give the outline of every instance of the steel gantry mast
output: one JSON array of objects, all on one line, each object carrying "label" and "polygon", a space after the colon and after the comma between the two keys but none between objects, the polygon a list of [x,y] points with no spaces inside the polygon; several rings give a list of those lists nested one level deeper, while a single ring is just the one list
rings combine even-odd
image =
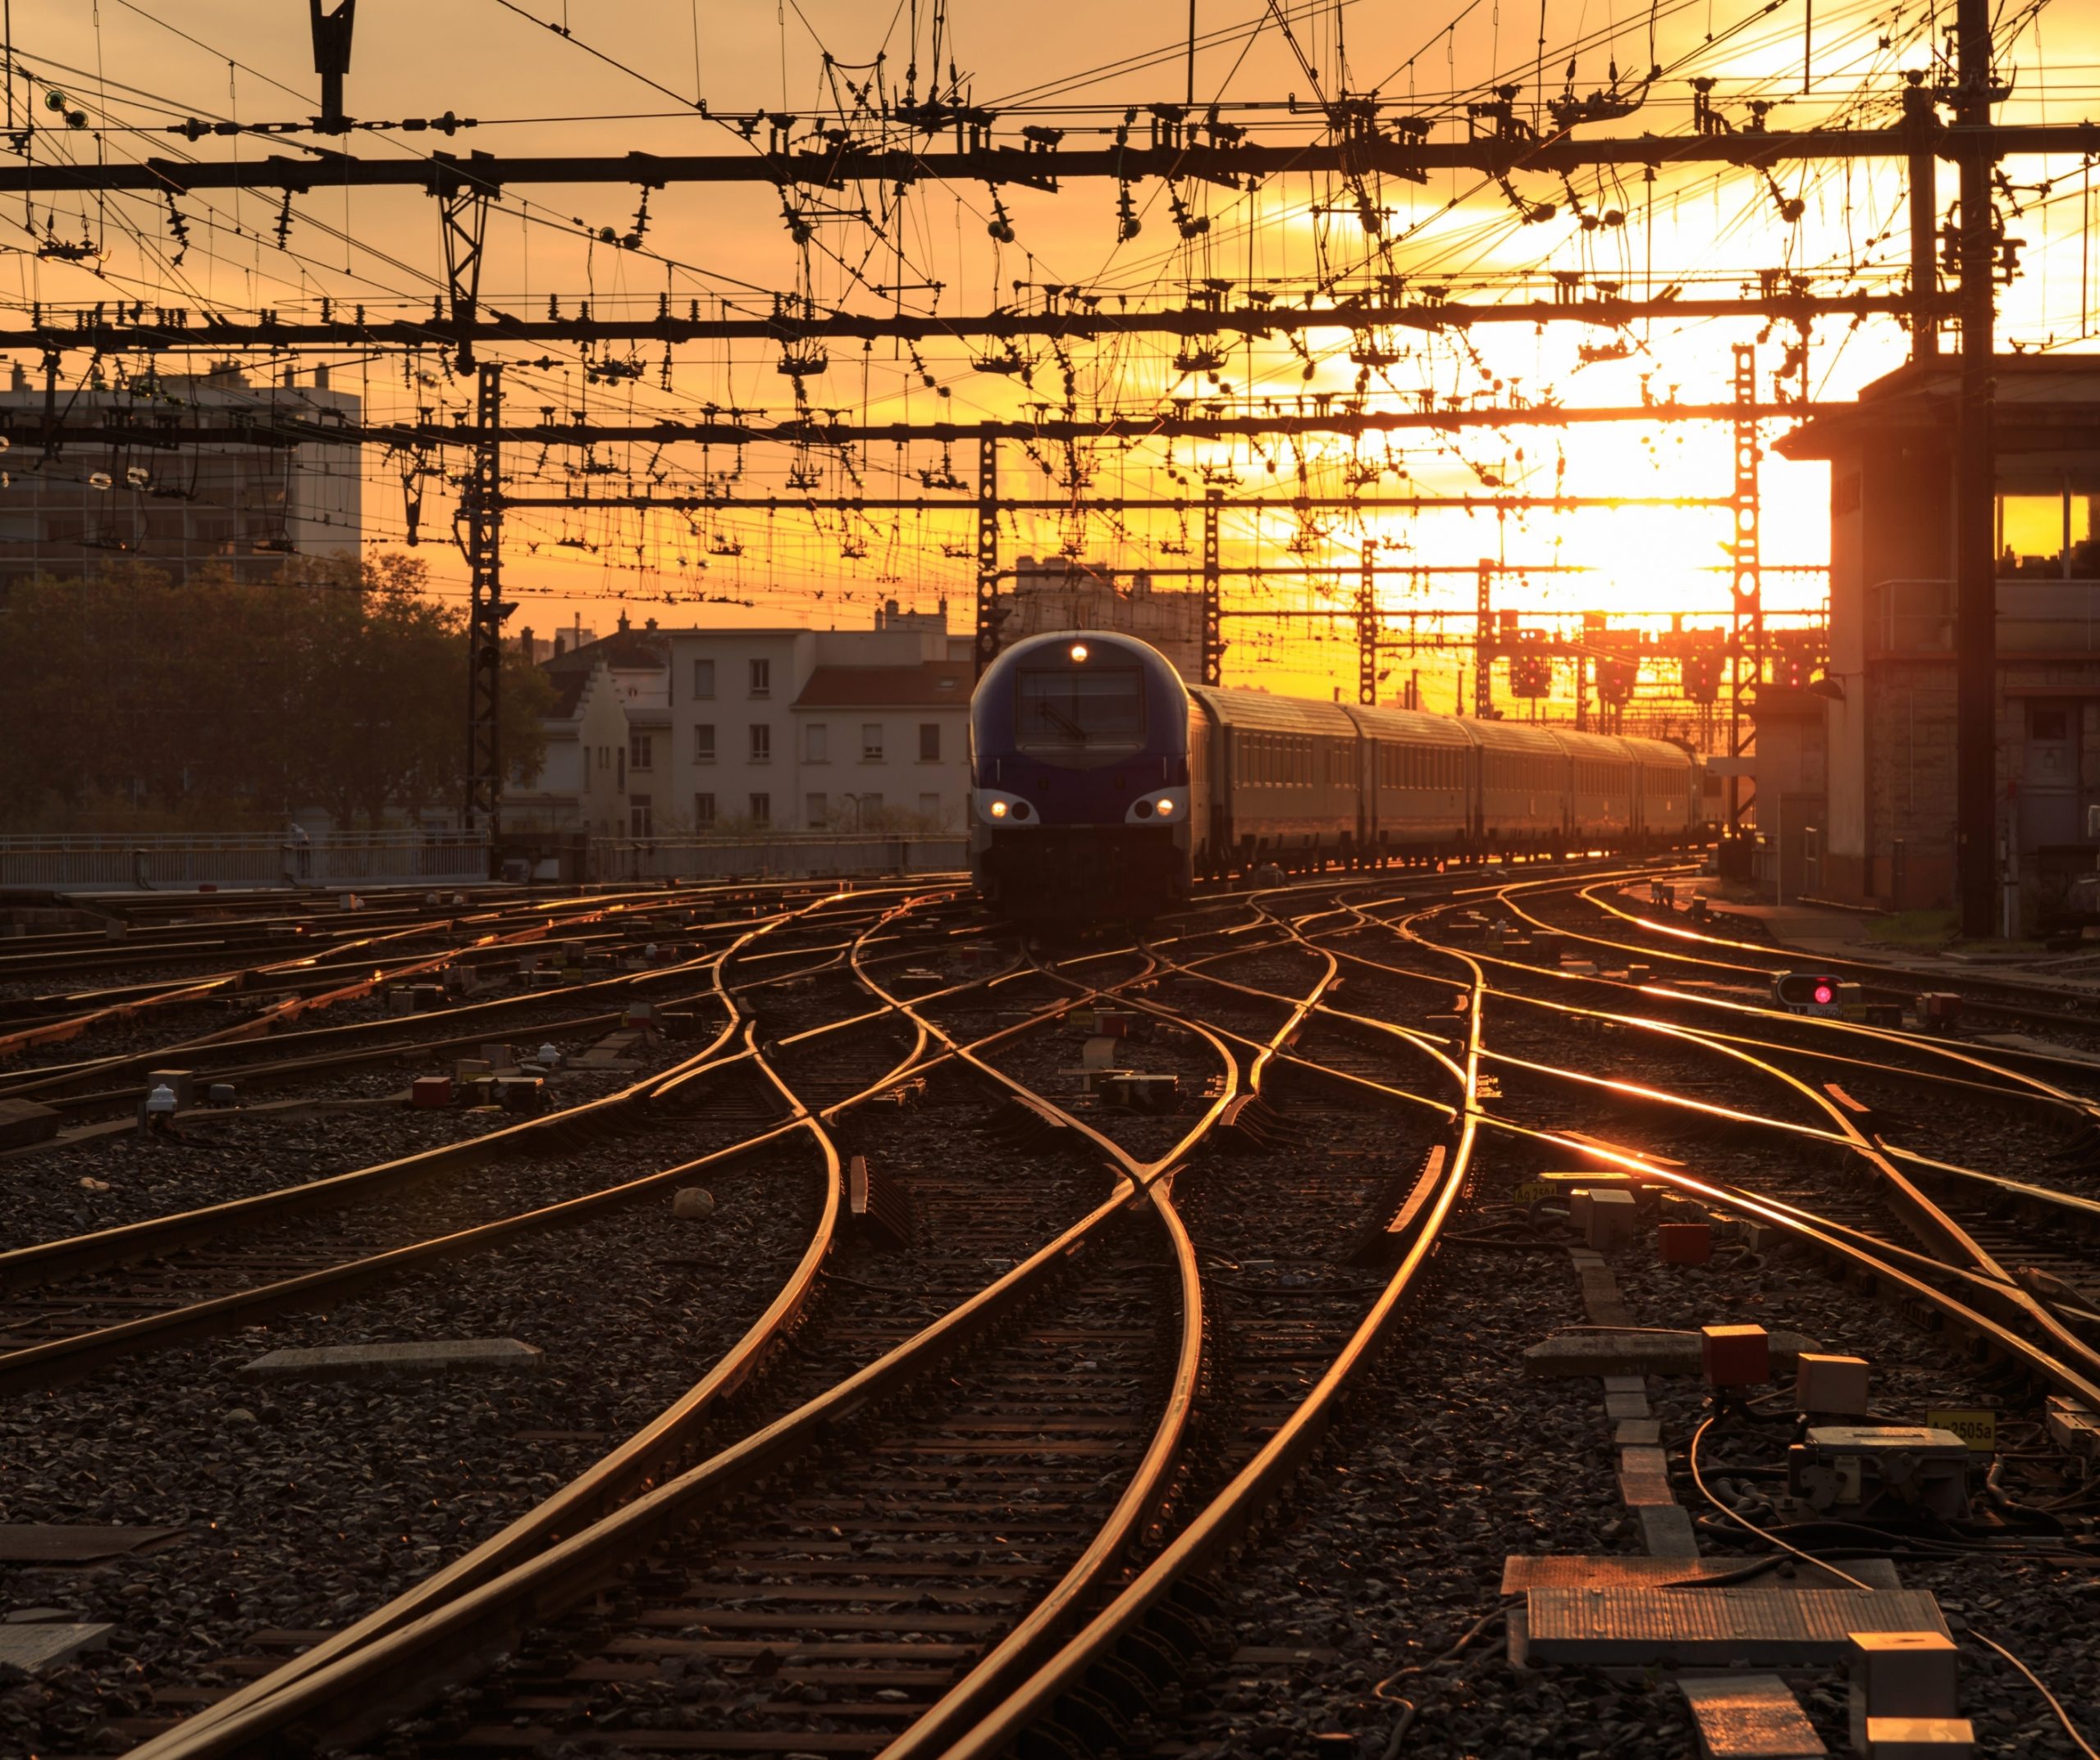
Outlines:
[{"label": "steel gantry mast", "polygon": [[1214,489],[1205,495],[1203,511],[1202,567],[1202,683],[1214,687],[1222,684],[1222,663],[1226,645],[1222,635],[1221,521],[1223,503],[1222,491]]},{"label": "steel gantry mast", "polygon": [[1367,535],[1362,545],[1359,579],[1355,609],[1358,655],[1358,700],[1360,706],[1376,707],[1376,697],[1379,617],[1375,590],[1378,540]]},{"label": "steel gantry mast", "polygon": [[1000,632],[998,592],[999,573],[998,476],[998,440],[988,428],[979,435],[976,514],[975,562],[976,565],[974,646],[975,673],[979,677],[998,652]]},{"label": "steel gantry mast", "polygon": [[478,429],[461,496],[462,542],[471,577],[468,620],[468,741],[463,829],[500,832],[502,786],[500,717],[503,622],[513,608],[500,600],[502,500],[500,489],[501,364],[485,362],[477,368],[477,412]]},{"label": "steel gantry mast", "polygon": [[1995,245],[1993,224],[1992,44],[1988,0],[1957,0],[1954,137],[1959,166],[1960,208],[1957,233],[1961,353],[1954,468],[1956,686],[1956,859],[1959,910],[1964,936],[1979,939],[1993,933],[1999,836],[1997,796],[1997,694],[1993,394]]},{"label": "steel gantry mast", "polygon": [[[1733,346],[1733,389],[1739,413],[1733,423],[1731,561],[1731,639],[1728,755],[1739,764],[1754,736],[1746,729],[1744,710],[1764,677],[1764,639],[1760,540],[1760,447],[1756,416],[1756,359],[1753,344]],[[1740,839],[1743,805],[1740,776],[1732,764],[1728,782],[1729,837]]]},{"label": "steel gantry mast", "polygon": [[[706,154],[362,156],[317,144],[214,162],[171,155],[89,162],[28,155],[0,168],[0,194],[80,196],[261,189],[294,195],[395,186],[439,200],[448,294],[424,321],[322,309],[319,322],[288,321],[267,311],[249,321],[121,301],[61,315],[39,303],[0,345],[61,353],[444,345],[459,370],[479,369],[476,423],[326,424],[262,414],[235,422],[103,408],[78,422],[47,415],[42,439],[153,449],[204,445],[378,444],[409,448],[472,447],[460,513],[473,585],[468,811],[493,823],[500,809],[500,446],[619,440],[822,446],[915,440],[979,443],[977,656],[980,668],[998,644],[996,445],[1172,437],[1569,425],[1597,420],[1728,420],[1737,435],[1734,611],[1749,626],[1736,662],[1738,687],[1762,667],[1754,481],[1759,417],[1815,415],[1819,405],[1758,406],[1739,357],[1734,404],[1605,411],[1528,407],[1376,409],[1337,398],[1314,408],[1190,397],[1144,415],[1072,408],[979,424],[857,423],[806,412],[784,422],[746,410],[692,421],[502,425],[500,372],[475,357],[494,342],[768,339],[783,344],[817,337],[1262,335],[1333,326],[1441,331],[1493,321],[1566,321],[1621,329],[1642,315],[1760,317],[1801,324],[1825,313],[1904,317],[1917,361],[1933,358],[1943,321],[1957,322],[1961,347],[1952,479],[1957,666],[1957,887],[1965,932],[1989,932],[1998,873],[1993,355],[1998,254],[1991,180],[2001,157],[2100,153],[2100,130],[2086,123],[1998,125],[1986,0],[1956,0],[1953,85],[1912,80],[1896,128],[1768,130],[1763,114],[1680,135],[1585,136],[1566,126],[1545,137],[1491,105],[1462,139],[1431,139],[1431,123],[1382,99],[1316,140],[1256,139],[1271,120],[1253,106],[1244,126],[1161,105],[1132,110],[1112,144],[1066,145],[1062,132],[983,111],[947,135],[897,139],[892,121],[794,131],[778,118],[765,148]],[[1732,166],[1765,176],[1785,163],[1903,158],[1910,172],[1910,283],[1901,292],[1818,294],[1806,277],[1769,271],[1758,297],[1710,300],[1680,287],[1637,302],[1607,280],[1545,299],[1453,302],[1444,287],[1398,275],[1298,305],[1272,293],[1107,311],[1069,290],[1044,289],[1043,308],[957,316],[807,311],[796,315],[674,316],[664,299],[652,319],[563,315],[529,321],[482,308],[478,279],[488,203],[513,185],[742,184],[787,191],[941,181],[1057,190],[1075,180],[1205,181],[1236,189],[1288,175],[1422,180],[1447,169],[1509,182],[1605,167]],[[325,98],[316,133],[347,134],[340,93],[353,0],[326,16],[310,0]],[[1203,675],[1221,671],[1218,503],[1205,498]],[[1934,271],[1935,166],[1944,157],[1958,166],[1961,201],[1949,239],[1950,290]],[[1480,566],[1475,712],[1492,714],[1491,563]],[[202,124],[168,125],[195,141]]]}]

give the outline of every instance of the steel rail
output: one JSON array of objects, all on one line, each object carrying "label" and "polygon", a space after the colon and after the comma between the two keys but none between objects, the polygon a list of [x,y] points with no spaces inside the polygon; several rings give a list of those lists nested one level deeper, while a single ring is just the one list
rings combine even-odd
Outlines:
[{"label": "steel rail", "polygon": [[[138,1751],[139,1760],[193,1760],[267,1748],[286,1726],[327,1729],[332,1736],[371,1726],[374,1698],[390,1704],[471,1668],[509,1633],[547,1618],[592,1589],[637,1548],[664,1534],[815,1438],[830,1425],[975,1336],[1140,1193],[1166,1218],[1171,1212],[1162,1182],[1132,1177],[1146,1170],[1109,1140],[1061,1111],[1061,1119],[1108,1151],[1116,1187],[1106,1203],[1002,1277],[884,1356],[792,1412],[573,1536],[311,1670],[266,1677],[250,1703],[214,1717],[191,1720]],[[1200,1361],[1200,1308],[1185,1323],[1174,1395],[1132,1493],[1119,1502],[1116,1521],[1127,1525],[1157,1503],[1185,1426]],[[964,1045],[916,1012],[932,996],[904,1001],[864,974],[866,987],[943,1046],[943,1053],[1010,1089],[1028,1092],[978,1055],[982,1048],[1039,1027],[1063,1010],[1063,1003]],[[1186,1137],[1152,1167],[1166,1168],[1189,1146]],[[1083,1566],[1105,1570],[1109,1554],[1091,1548]],[[1195,1273],[1193,1251],[1177,1252],[1187,1279]],[[1221,1108],[1212,1107],[1199,1124],[1206,1129]],[[1235,1066],[1223,1056],[1229,1086]]]},{"label": "steel rail", "polygon": [[[225,993],[251,978],[289,974],[363,948],[430,934],[461,934],[514,917],[537,915],[542,919],[504,934],[498,926],[448,953],[448,963],[495,946],[521,946],[628,915],[635,909],[689,908],[714,895],[715,888],[689,888],[658,893],[619,895],[589,900],[591,908],[582,914],[550,921],[545,914],[550,910],[573,910],[584,899],[543,901],[516,912],[497,911],[421,919],[382,934],[364,936],[289,958],[239,968],[127,1002],[114,1003],[87,1014],[0,1035],[0,1060],[39,1044],[65,1042],[96,1024],[130,1019],[147,1010]],[[214,1044],[221,1035],[180,1043],[149,1055],[158,1057]],[[18,1095],[30,1090],[20,1083],[0,1079],[0,1093]],[[705,925],[691,932],[702,935],[734,925],[726,921]],[[92,1060],[70,1070],[107,1066],[110,1060]],[[502,999],[496,1005],[514,1005],[518,999]]]},{"label": "steel rail", "polygon": [[[1628,988],[1680,1005],[1782,1022],[1795,1029],[1901,1046],[1914,1053],[1950,1061],[2001,1078],[2009,1092],[2025,1088],[2085,1118],[2100,1122],[2100,1102],[2059,1087],[2043,1079],[1954,1047],[1933,1037],[1822,1017],[1795,1015],[1767,1007],[1655,986],[1621,985],[1618,980],[1536,966],[1482,953],[1483,962],[1505,969],[1572,984]],[[1819,1055],[1804,1046],[1773,1047],[1792,1055]],[[1453,951],[1435,943],[1424,943],[1439,953],[1449,954]],[[1521,992],[1498,992],[1510,998],[1522,997]],[[1742,1040],[1738,1042],[1769,1045],[1768,1041]]]},{"label": "steel rail", "polygon": [[[71,1084],[98,1073],[135,1068],[158,1058],[188,1056],[273,1034],[277,1025],[340,1001],[359,1000],[382,987],[454,965],[465,952],[488,946],[523,946],[548,938],[588,919],[573,923],[538,925],[474,946],[427,956],[308,996],[281,1003],[219,1031],[167,1045],[145,1054],[121,1054],[69,1066],[62,1074],[47,1076],[34,1070],[0,1085],[0,1092],[9,1097],[26,1097]],[[66,1031],[29,1030],[0,1043],[0,1056],[45,1043],[64,1042],[96,1023],[128,1019],[140,1008],[121,1005],[58,1024]],[[239,987],[245,970],[178,992],[162,1000],[163,1003],[203,999]],[[632,979],[635,974],[625,974],[563,987],[570,993]],[[658,975],[704,967],[709,955],[679,965],[657,969]],[[313,962],[303,960],[258,969],[266,977]],[[353,1025],[371,1028],[380,1024],[360,1023]],[[501,999],[514,1006],[518,998]]]},{"label": "steel rail", "polygon": [[[663,1105],[691,1081],[719,1074],[748,1060],[763,1072],[768,1068],[755,1042],[726,1051],[741,1018],[730,991],[719,988],[728,1019],[712,1044],[674,1068],[562,1112],[369,1168],[211,1206],[25,1247],[0,1256],[0,1293],[30,1289],[197,1244],[258,1215],[317,1208],[388,1191],[484,1161],[504,1144],[546,1129],[568,1130],[638,1104]],[[76,1378],[150,1340],[158,1346],[219,1330],[233,1320],[278,1311],[355,1291],[424,1262],[474,1252],[509,1235],[558,1225],[597,1207],[614,1204],[727,1156],[753,1151],[778,1133],[777,1129],[637,1180],[326,1268],[0,1355],[0,1389]],[[814,1028],[781,1042],[791,1044],[879,1021],[888,1011],[877,1010]],[[923,1033],[906,1063],[888,1074],[871,1092],[896,1084],[924,1056]],[[780,926],[778,918],[748,931],[747,941]]]},{"label": "steel rail", "polygon": [[2005,1287],[1997,1300],[2048,1336],[2056,1347],[2100,1376],[2100,1352],[2068,1330],[2052,1311],[2013,1279],[1961,1224],[1920,1191],[1860,1128],[1850,1113],[1827,1094],[1754,1053],[1706,1037],[1695,1029],[1661,1023],[1630,1022],[1639,1030],[1649,1031],[1738,1062],[1788,1088],[1832,1120],[1852,1151],[1879,1175],[1893,1207],[1922,1238],[1943,1252],[1952,1252]]},{"label": "steel rail", "polygon": [[[987,1760],[1004,1752],[1029,1726],[1050,1712],[1058,1697],[1132,1633],[1184,1577],[1200,1569],[1242,1534],[1317,1445],[1344,1393],[1381,1342],[1439,1240],[1443,1226],[1468,1177],[1478,1127],[1477,1060],[1479,1009],[1472,1010],[1463,1103],[1456,1142],[1434,1192],[1419,1210],[1402,1260],[1342,1350],[1297,1408],[1216,1498],[1192,1519],[1147,1567],[1002,1703],[940,1751],[950,1760]],[[899,1742],[885,1749],[886,1760],[916,1760],[931,1749],[914,1750]]]},{"label": "steel rail", "polygon": [[[724,1022],[710,1042],[676,1065],[613,1092],[481,1135],[299,1185],[0,1253],[0,1293],[9,1293],[191,1247],[255,1215],[327,1205],[399,1188],[456,1168],[472,1166],[518,1142],[546,1133],[572,1132],[578,1124],[595,1124],[644,1101],[660,1101],[687,1080],[742,1060],[749,1051],[725,1052],[742,1018],[733,998],[744,987],[725,985],[721,967],[734,947],[724,949],[708,961],[713,999],[724,1009]],[[746,945],[793,919],[778,917],[747,927],[735,946]],[[851,1022],[831,1023],[819,1031],[838,1030],[870,1017],[857,1017]],[[802,915],[833,901],[824,898],[801,908]]]},{"label": "steel rail", "polygon": [[[258,1706],[310,1674],[430,1612],[472,1585],[511,1567],[574,1522],[613,1507],[633,1492],[652,1458],[664,1458],[670,1444],[690,1434],[707,1411],[751,1373],[747,1361],[801,1311],[803,1298],[797,1297],[790,1311],[776,1301],[769,1330],[763,1321],[691,1393],[632,1440],[473,1553],[358,1622],[139,1749],[140,1756],[158,1753],[162,1742],[197,1739],[217,1723]],[[823,1124],[905,1079],[936,1068],[954,1056],[948,1050],[924,1058],[927,1028],[918,1028],[912,1051],[875,1084],[816,1112]],[[987,1036],[978,1043],[988,1044],[1049,1023],[1065,1009],[1061,1002]],[[804,1031],[778,1042],[784,1046],[813,1039],[852,1023],[884,1018],[894,1010],[886,1007]],[[988,973],[915,1001],[925,1002],[997,984],[1020,973]],[[857,938],[863,948],[888,919],[888,914]],[[760,1067],[786,1093],[790,1087],[762,1060]],[[1084,961],[1118,956],[1122,949],[1082,955]],[[751,1147],[746,1144],[717,1152],[715,1160]],[[827,1204],[836,1205],[836,1169]],[[786,1126],[765,1135],[770,1141],[787,1133]]]},{"label": "steel rail", "polygon": [[[272,1698],[302,1678],[409,1624],[631,1498],[686,1446],[718,1406],[751,1377],[775,1344],[800,1321],[837,1239],[842,1182],[838,1147],[825,1126],[842,1115],[911,1074],[923,1055],[925,1040],[921,1032],[907,1056],[881,1078],[847,1099],[813,1113],[763,1056],[755,1056],[756,1066],[792,1106],[791,1118],[780,1128],[705,1158],[715,1162],[806,1129],[824,1159],[824,1202],[810,1240],[782,1288],[742,1335],[687,1393],[640,1430],[495,1534],[391,1600],[270,1673],[187,1719],[174,1733],[189,1739]],[[154,1753],[165,1735],[141,1745],[139,1756]],[[816,1028],[782,1042],[818,1037],[824,1029]]]},{"label": "steel rail", "polygon": [[[1844,1237],[1860,1233],[1777,1200],[1701,1179],[1677,1169],[1660,1165],[1633,1151],[1492,1117],[1482,1117],[1482,1125],[1543,1142],[1610,1163],[1620,1170],[1669,1188],[1719,1209],[1745,1212],[1886,1279],[2029,1366],[2058,1389],[2100,1411],[2100,1380],[2052,1355],[2027,1336]],[[1935,1261],[1928,1261],[1934,1273],[1974,1278]],[[1878,1241],[1875,1247],[1902,1256],[1922,1256]],[[1999,1290],[2006,1287],[1981,1279],[1985,1290]]]},{"label": "steel rail", "polygon": [[[1142,1496],[1135,1481],[1080,1558],[1022,1621],[883,1751],[890,1760],[938,1754],[1015,1688],[1029,1671],[1041,1666],[1121,1563],[1162,1502],[1171,1472],[1177,1463],[1203,1361],[1200,1273],[1194,1248],[1172,1199],[1173,1178],[1189,1145],[1185,1140],[1152,1164],[1139,1184],[1173,1233],[1184,1284],[1184,1334],[1170,1428],[1165,1420],[1156,1431]],[[1270,1059],[1335,977],[1335,963],[1329,958],[1310,995],[1299,1001],[1281,1028],[1258,1049],[1248,1065],[1248,1092],[1257,1094]],[[1141,1010],[1195,1028],[1222,1054],[1229,1073],[1239,1065],[1228,1045],[1204,1024],[1140,996],[1128,1000]],[[1057,982],[1072,982],[1046,970]]]},{"label": "steel rail", "polygon": [[[1850,1152],[1855,1146],[1842,1133],[1697,1100],[1641,1085],[1482,1049],[1482,1060],[1548,1078],[1607,1089],[1623,1097],[1703,1115],[1717,1121],[1760,1128]],[[1891,1159],[1926,1172],[1986,1186],[1999,1193],[2041,1202],[2082,1217],[2100,1218],[2100,1201],[1953,1164],[1896,1146],[1874,1133],[1873,1145]],[[1637,1029],[1694,1030],[1701,1042],[1755,1052],[1760,1048],[1804,1056],[1793,1046],[1769,1047],[1764,1042],[1706,1033],[1695,1029],[1678,1029],[1645,1018],[1591,1010],[1527,995],[1489,988],[1490,998]],[[1389,1033],[1407,1038],[1422,1037],[1426,1049],[1440,1044],[1411,1030],[1328,1010],[1343,1019],[1383,1027]],[[1340,956],[1382,973],[1406,978],[1422,975],[1344,951]],[[2040,1100],[2017,1091],[1983,1087],[1977,1090],[1993,1098]],[[1914,1071],[1892,1070],[1915,1080],[1952,1081]]]},{"label": "steel rail", "polygon": [[[1936,980],[1942,986],[1955,986],[1979,1009],[2021,1017],[2067,1018],[2051,1012],[2045,1005],[2094,998],[2066,990],[1966,973],[1932,973],[1910,968],[1792,950],[1783,945],[1742,942],[1685,926],[1660,923],[1624,910],[1596,896],[1596,886],[1588,886],[1576,893],[1582,901],[1624,922],[1688,942],[1761,954],[1774,963],[1765,966],[1750,966],[1692,952],[1641,946],[1546,923],[1519,910],[1527,920],[1560,936],[1655,960],[1660,960],[1769,978],[1791,957],[1833,972],[1852,974],[1883,992],[1916,995],[1922,983]],[[2078,1025],[2100,1033],[2100,1016],[2077,1019]],[[2014,1056],[2031,1058],[2048,1054],[2015,1052]],[[2002,1000],[2009,995],[2025,1001]]]}]

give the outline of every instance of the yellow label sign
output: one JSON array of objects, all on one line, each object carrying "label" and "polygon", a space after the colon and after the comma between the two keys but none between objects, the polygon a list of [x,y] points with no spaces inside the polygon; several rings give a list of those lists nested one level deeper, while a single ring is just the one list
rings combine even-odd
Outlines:
[{"label": "yellow label sign", "polygon": [[1562,1191],[1561,1188],[1545,1181],[1532,1181],[1518,1185],[1513,1197],[1516,1202],[1527,1204],[1553,1197]]},{"label": "yellow label sign", "polygon": [[1989,1409],[1929,1411],[1926,1420],[1929,1426],[1946,1429],[1961,1437],[1972,1452],[1996,1453],[1995,1425],[1997,1414]]}]

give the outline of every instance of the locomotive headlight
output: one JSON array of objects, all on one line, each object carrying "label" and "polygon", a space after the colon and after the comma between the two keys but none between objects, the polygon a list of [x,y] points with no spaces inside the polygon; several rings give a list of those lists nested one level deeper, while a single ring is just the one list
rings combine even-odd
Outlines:
[{"label": "locomotive headlight", "polygon": [[1071,645],[1069,652],[1071,659],[1075,663],[1084,663],[1089,657],[1089,650],[1085,644],[1075,643]]},{"label": "locomotive headlight", "polygon": [[979,822],[1007,828],[1034,825],[1037,816],[1028,800],[1002,791],[979,788],[974,792],[975,813]]},{"label": "locomotive headlight", "polygon": [[1176,822],[1185,817],[1189,811],[1189,794],[1185,787],[1154,791],[1137,798],[1126,810],[1125,823],[1132,824],[1153,823],[1159,821]]}]

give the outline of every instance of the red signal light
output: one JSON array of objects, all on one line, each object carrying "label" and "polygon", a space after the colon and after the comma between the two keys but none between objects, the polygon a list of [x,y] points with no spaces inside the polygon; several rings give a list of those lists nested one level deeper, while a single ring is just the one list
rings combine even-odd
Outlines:
[{"label": "red signal light", "polygon": [[1828,983],[1818,983],[1813,992],[1815,1002],[1819,1005],[1827,1006],[1835,1001],[1835,992]]}]

